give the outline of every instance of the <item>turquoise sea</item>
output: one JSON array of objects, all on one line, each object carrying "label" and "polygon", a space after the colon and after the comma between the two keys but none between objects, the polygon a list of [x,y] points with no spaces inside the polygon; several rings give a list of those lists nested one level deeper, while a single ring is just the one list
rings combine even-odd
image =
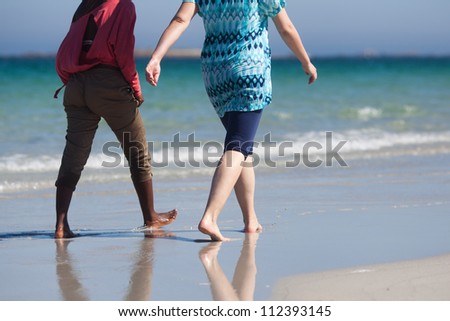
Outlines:
[{"label": "turquoise sea", "polygon": [[[275,147],[266,149],[260,143],[257,148],[261,168],[294,166],[304,170],[305,162],[296,162],[295,154],[302,154],[307,150],[310,163],[325,166],[326,138],[327,133],[332,134],[332,146],[338,148],[339,155],[348,166],[360,159],[409,155],[450,154],[450,58],[400,58],[319,58],[313,60],[319,71],[319,79],[315,85],[308,86],[299,64],[294,59],[273,60],[273,102],[264,113],[257,140],[262,143],[269,133]],[[54,184],[63,148],[66,122],[62,104],[62,93],[58,100],[53,99],[53,93],[61,85],[54,69],[54,60],[50,58],[0,58],[0,143],[0,193],[4,194],[49,188]],[[144,80],[145,59],[138,59],[138,67],[146,100],[141,109],[147,128],[149,141],[153,142],[153,156],[156,174],[163,177],[209,174],[217,152],[218,144],[222,143],[224,131],[208,100],[202,83],[199,60],[193,59],[169,59],[164,62],[161,80],[157,88],[150,87]],[[129,180],[128,172],[114,145],[105,145],[116,140],[104,122],[97,133],[94,147],[83,177],[84,182],[101,182]],[[193,149],[183,148],[175,150],[170,143],[194,140],[201,145]],[[332,166],[341,166],[343,162],[334,161]],[[185,167],[196,168],[187,173]],[[109,167],[121,167],[114,170]]]},{"label": "turquoise sea", "polygon": [[[137,61],[146,100],[141,110],[153,148],[155,199],[157,210],[179,209],[178,219],[167,228],[166,238],[143,237],[142,231],[134,229],[143,221],[126,165],[117,159],[120,154],[114,136],[105,123],[100,125],[91,155],[71,204],[70,227],[83,237],[60,243],[53,240],[55,190],[54,186],[65,141],[66,122],[61,97],[56,101],[52,96],[60,85],[52,59],[0,58],[0,247],[2,284],[0,300],[220,300],[228,298],[250,300],[318,300],[301,286],[292,291],[279,285],[282,279],[293,285],[288,277],[349,268],[368,283],[353,281],[354,293],[348,298],[340,289],[316,288],[325,298],[333,299],[333,293],[342,294],[341,300],[448,300],[449,294],[445,276],[422,269],[413,261],[410,265],[421,271],[418,275],[390,266],[387,272],[398,273],[403,278],[381,283],[374,265],[450,254],[450,89],[450,58],[317,58],[313,60],[319,71],[318,82],[309,87],[298,62],[287,59],[273,61],[273,103],[265,110],[257,136],[256,209],[264,230],[261,235],[241,234],[242,215],[235,197],[231,196],[221,214],[219,225],[225,236],[237,241],[222,244],[204,244],[207,237],[196,229],[206,202],[214,166],[225,133],[205,93],[198,59],[169,59],[163,62],[163,71],[158,88],[153,88],[144,82],[145,58]],[[373,295],[364,284],[376,284],[380,296]],[[177,142],[189,147],[173,148]]]}]

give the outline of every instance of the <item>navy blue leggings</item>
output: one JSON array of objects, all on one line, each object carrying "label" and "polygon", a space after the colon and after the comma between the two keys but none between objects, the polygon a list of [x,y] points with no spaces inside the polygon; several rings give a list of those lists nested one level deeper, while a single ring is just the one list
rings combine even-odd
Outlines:
[{"label": "navy blue leggings", "polygon": [[262,110],[263,109],[249,112],[226,112],[221,120],[227,132],[224,145],[224,150],[228,151],[232,150],[241,152],[246,158],[253,153],[254,140],[260,121],[262,114]]}]

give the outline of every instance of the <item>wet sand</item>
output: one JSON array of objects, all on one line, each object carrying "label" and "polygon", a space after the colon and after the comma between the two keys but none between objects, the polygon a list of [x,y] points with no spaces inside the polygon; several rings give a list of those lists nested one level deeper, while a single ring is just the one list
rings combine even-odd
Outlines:
[{"label": "wet sand", "polygon": [[224,235],[235,240],[221,244],[210,243],[196,228],[208,195],[210,176],[200,176],[190,179],[175,178],[162,180],[155,175],[157,210],[166,210],[176,207],[180,213],[176,222],[160,233],[146,233],[134,229],[142,224],[137,200],[130,182],[99,184],[81,183],[74,198],[70,213],[71,228],[81,236],[69,241],[53,241],[54,207],[54,190],[0,195],[1,216],[0,245],[0,273],[1,279],[0,300],[29,301],[94,300],[98,301],[145,300],[177,301],[196,300],[449,300],[450,206],[450,173],[439,156],[434,159],[403,157],[391,159],[388,167],[383,159],[373,159],[354,162],[350,168],[333,168],[274,170],[257,169],[257,209],[264,232],[258,235],[246,235],[241,232],[242,220],[236,200],[232,196],[221,215],[219,224]]}]

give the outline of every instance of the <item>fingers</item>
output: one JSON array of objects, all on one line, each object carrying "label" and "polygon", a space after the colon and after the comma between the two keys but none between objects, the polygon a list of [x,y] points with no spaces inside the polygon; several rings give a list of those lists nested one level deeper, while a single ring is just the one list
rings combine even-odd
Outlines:
[{"label": "fingers", "polygon": [[317,79],[318,77],[317,70],[314,65],[311,64],[304,68],[304,70],[306,75],[309,76],[308,83],[310,85],[314,83]]},{"label": "fingers", "polygon": [[149,84],[156,87],[158,83],[159,78],[159,74],[155,72],[150,71],[150,73],[147,69],[146,75],[146,79]]},{"label": "fingers", "polygon": [[314,83],[317,79],[317,74],[312,74],[314,75],[310,75],[308,83],[310,85]]},{"label": "fingers", "polygon": [[137,107],[140,107],[144,102],[144,98],[142,94],[133,94],[134,96],[134,98],[136,102]]},{"label": "fingers", "polygon": [[161,70],[159,63],[157,63],[152,60],[151,60],[147,66],[146,71],[146,79],[149,84],[156,87],[157,86],[160,74],[160,70]]},{"label": "fingers", "polygon": [[147,76],[147,82],[151,85],[156,87],[158,82],[157,79],[153,76],[149,74]]},{"label": "fingers", "polygon": [[138,98],[137,96],[138,107],[139,107],[144,103],[144,99],[143,96],[139,96]]}]

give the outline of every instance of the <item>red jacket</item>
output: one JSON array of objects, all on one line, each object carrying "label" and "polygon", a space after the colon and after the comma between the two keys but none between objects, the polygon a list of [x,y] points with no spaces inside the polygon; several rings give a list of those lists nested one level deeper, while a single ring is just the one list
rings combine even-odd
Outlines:
[{"label": "red jacket", "polygon": [[[134,91],[136,96],[141,95],[141,88],[134,58],[134,49],[135,45],[134,30],[136,19],[136,14],[135,7],[131,0],[107,0],[107,1],[71,24],[70,28],[58,51],[56,58],[56,70],[63,83],[66,85],[71,74],[87,70],[99,64],[111,65],[119,68],[127,81]],[[92,14],[98,28],[93,44],[87,53],[84,53],[82,58],[82,45],[84,35],[89,18]]]}]

